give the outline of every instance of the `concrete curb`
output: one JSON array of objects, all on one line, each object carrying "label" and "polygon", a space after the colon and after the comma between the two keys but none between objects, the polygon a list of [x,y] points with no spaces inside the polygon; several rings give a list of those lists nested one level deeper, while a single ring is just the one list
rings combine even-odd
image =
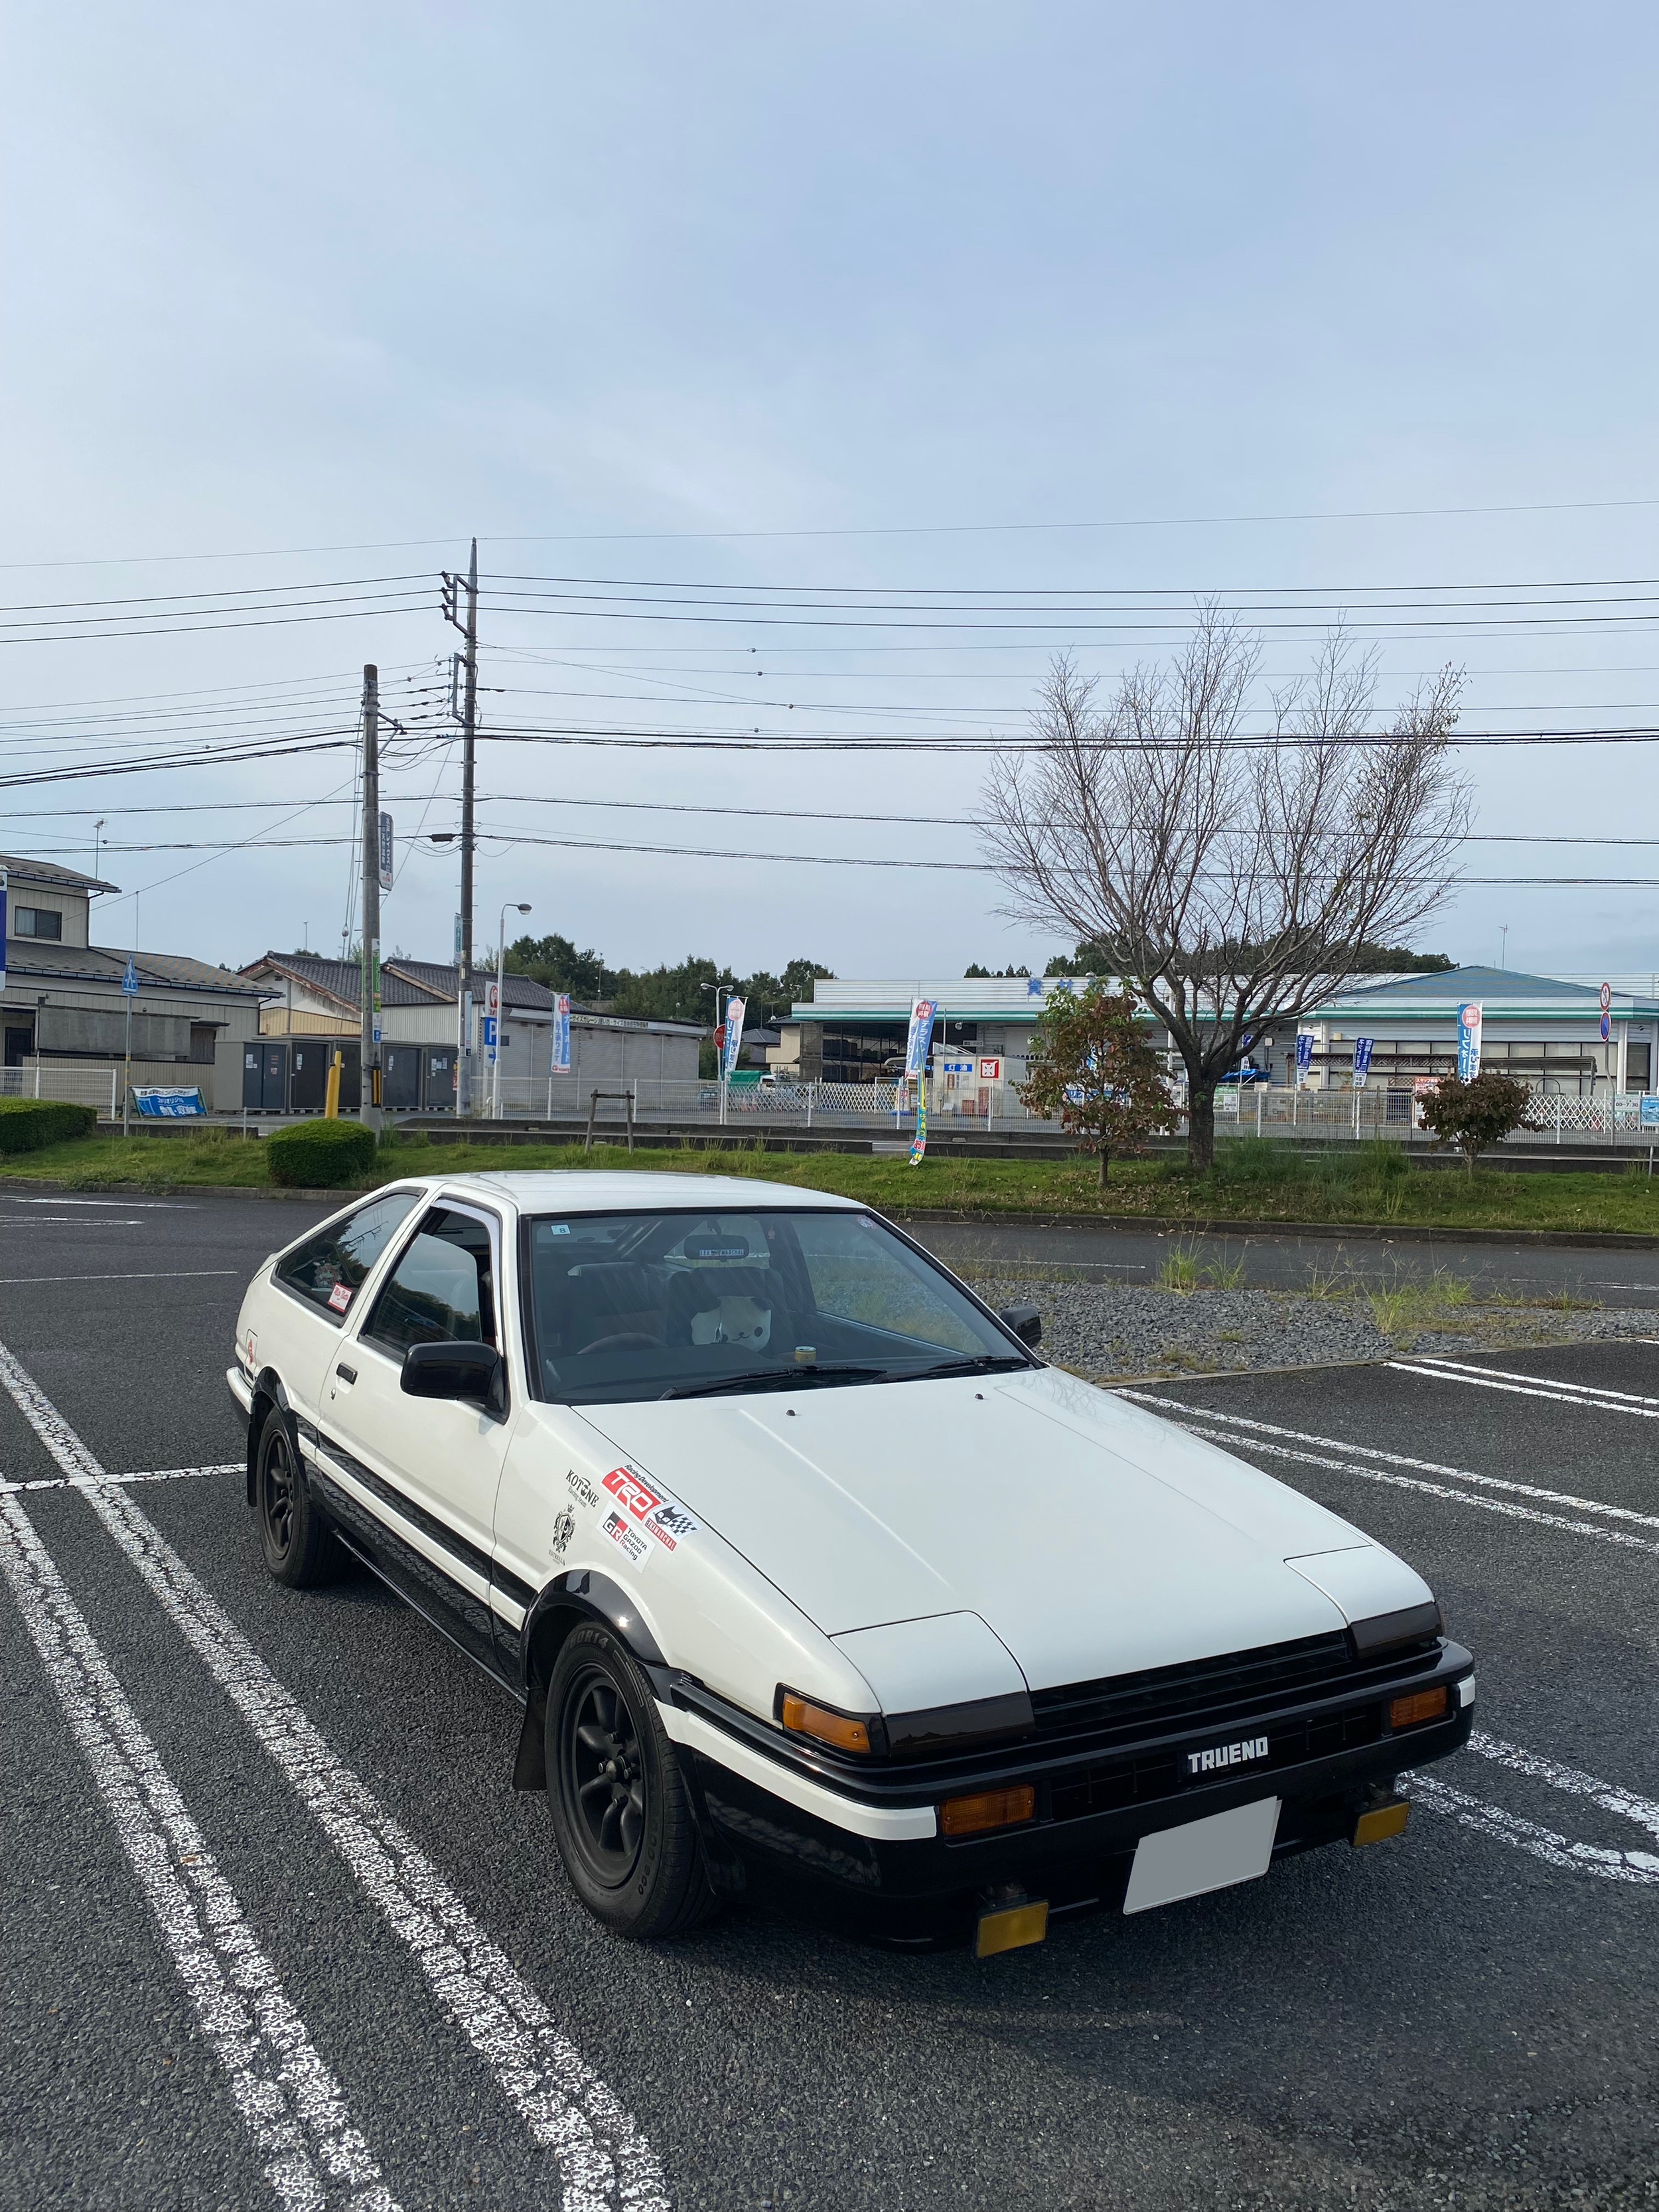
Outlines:
[{"label": "concrete curb", "polygon": [[959,1209],[884,1209],[894,1221],[1060,1228],[1091,1227],[1189,1236],[1228,1237],[1248,1240],[1283,1240],[1304,1237],[1378,1242],[1489,1243],[1579,1249],[1659,1251],[1659,1236],[1628,1232],[1441,1227],[1416,1224],[1334,1224],[1129,1215],[1088,1215]]},{"label": "concrete curb", "polygon": [[[1012,1210],[876,1207],[895,1221],[967,1225],[1137,1231],[1159,1235],[1221,1237],[1270,1241],[1308,1237],[1374,1242],[1488,1243],[1494,1245],[1659,1252],[1659,1236],[1630,1232],[1443,1227],[1393,1224],[1337,1224],[1127,1215],[1056,1214]],[[165,1194],[138,1183],[109,1183],[92,1187],[96,1191],[131,1196],[201,1195],[273,1201],[331,1202],[342,1206],[369,1191],[180,1183],[167,1186]],[[68,1188],[24,1176],[0,1174],[0,1189],[64,1190]]]}]

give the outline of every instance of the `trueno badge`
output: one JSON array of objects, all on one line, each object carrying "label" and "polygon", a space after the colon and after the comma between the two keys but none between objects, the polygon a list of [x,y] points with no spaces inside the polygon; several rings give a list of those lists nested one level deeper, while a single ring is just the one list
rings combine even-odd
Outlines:
[{"label": "trueno badge", "polygon": [[1187,1765],[1189,1776],[1221,1770],[1267,1757],[1270,1740],[1265,1736],[1258,1736],[1187,1754]]}]

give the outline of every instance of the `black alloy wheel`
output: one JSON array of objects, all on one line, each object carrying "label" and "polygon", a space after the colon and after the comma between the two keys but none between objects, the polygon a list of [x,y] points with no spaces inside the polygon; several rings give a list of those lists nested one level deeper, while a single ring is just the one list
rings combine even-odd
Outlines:
[{"label": "black alloy wheel", "polygon": [[260,1433],[256,1455],[255,1504],[262,1548],[268,1571],[276,1580],[295,1589],[317,1587],[337,1578],[346,1559],[325,1519],[313,1499],[303,1474],[290,1415],[273,1407],[268,1413]]},{"label": "black alloy wheel", "polygon": [[571,1631],[558,1653],[546,1695],[546,1790],[558,1849],[572,1883],[589,1912],[617,1933],[640,1941],[664,1940],[687,1932],[708,1917],[716,1902],[707,1875],[691,1804],[672,1745],[664,1731],[650,1682],[620,1639],[598,1622],[586,1621]]},{"label": "black alloy wheel", "polygon": [[645,1830],[647,1804],[644,1761],[636,1726],[625,1699],[609,1674],[594,1667],[583,1674],[567,1696],[562,1731],[568,1796],[574,1809],[574,1834],[588,1870],[607,1887],[617,1888],[627,1881],[638,1860]]}]

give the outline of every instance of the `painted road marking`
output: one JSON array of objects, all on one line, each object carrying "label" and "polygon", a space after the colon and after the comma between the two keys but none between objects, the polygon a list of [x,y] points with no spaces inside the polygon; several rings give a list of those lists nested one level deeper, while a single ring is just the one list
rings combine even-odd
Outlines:
[{"label": "painted road marking", "polygon": [[[1326,1466],[1496,1511],[1646,1550],[1659,1550],[1658,1543],[1479,1496],[1471,1496],[1360,1464],[1353,1458],[1337,1460],[1265,1441],[1271,1437],[1378,1461],[1389,1468],[1410,1468],[1494,1491],[1534,1498],[1659,1531],[1659,1516],[1520,1481],[1422,1461],[1309,1432],[1303,1432],[1212,1407],[1198,1407],[1133,1389],[1115,1394],[1185,1417],[1180,1425],[1223,1445],[1255,1443],[1256,1449],[1304,1463]],[[1194,1429],[1194,1423],[1227,1424],[1225,1430],[1212,1425]],[[1237,1429],[1249,1432],[1243,1437],[1230,1432]]]},{"label": "painted road marking", "polygon": [[0,1499],[0,1566],[207,2039],[225,2070],[234,2100],[264,2162],[264,2177],[286,2212],[320,2212],[324,2206],[349,2207],[351,2212],[398,2212],[368,2144],[351,2118],[338,2082],[322,2059],[177,1790],[22,1507],[10,1498]]},{"label": "painted road marking", "polygon": [[433,1863],[345,1764],[188,1566],[120,1487],[109,1483],[94,1455],[6,1348],[0,1344],[0,1382],[159,1601],[168,1617],[207,1666],[343,1859],[391,1929],[410,1950],[439,2002],[485,2063],[539,2146],[556,2157],[568,2212],[667,2212],[668,2199],[656,2156],[630,2114],[554,2025],[544,2002],[479,1925]]},{"label": "painted road marking", "polygon": [[1391,1360],[1384,1364],[1390,1369],[1455,1383],[1482,1387],[1513,1395],[1530,1395],[1556,1402],[1644,1418],[1659,1419],[1659,1401],[1651,1400],[1633,1401],[1626,1394],[1607,1395],[1574,1385],[1550,1385],[1532,1378],[1506,1379],[1502,1371],[1463,1370],[1440,1364],[1435,1365]]},{"label": "painted road marking", "polygon": [[106,1200],[55,1194],[48,1197],[29,1198],[14,1197],[10,1202],[18,1206],[50,1206],[134,1212],[167,1210],[197,1210],[191,1206],[164,1201],[136,1201],[127,1198]]},{"label": "painted road marking", "polygon": [[199,1279],[238,1274],[240,1270],[225,1268],[210,1270],[148,1271],[115,1273],[105,1273],[46,1276],[29,1278],[0,1278],[0,1286],[82,1282]]},{"label": "painted road marking", "polygon": [[180,1480],[229,1474],[246,1474],[246,1462],[240,1462],[129,1473],[117,1475],[100,1474],[97,1477],[59,1475],[56,1477],[0,1480],[0,1495],[70,1488],[82,1488],[93,1484],[129,1486],[155,1482]]},{"label": "painted road marking", "polygon": [[[1548,1864],[1603,1879],[1644,1885],[1659,1884],[1659,1855],[1643,1850],[1617,1851],[1578,1842],[1453,1787],[1437,1774],[1411,1774],[1413,1799],[1489,1838],[1522,1850]],[[1586,1798],[1604,1810],[1632,1821],[1659,1842],[1659,1803],[1476,1730],[1470,1737],[1468,1750],[1569,1795]]]},{"label": "painted road marking", "polygon": [[[1659,1407],[1659,1396],[1626,1391],[1551,1376],[1488,1368],[1472,1361],[1431,1356],[1421,1363],[1437,1370],[1445,1368],[1455,1374],[1466,1373],[1480,1377],[1505,1380],[1534,1386],[1547,1386],[1571,1393],[1651,1407]],[[1626,1342],[1651,1343],[1652,1340],[1634,1339]]]}]

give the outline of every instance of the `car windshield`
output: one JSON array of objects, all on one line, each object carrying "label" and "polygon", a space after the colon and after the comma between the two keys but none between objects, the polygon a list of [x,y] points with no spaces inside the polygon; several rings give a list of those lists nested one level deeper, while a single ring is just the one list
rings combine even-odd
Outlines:
[{"label": "car windshield", "polygon": [[1027,1365],[1030,1356],[938,1267],[870,1214],[805,1208],[744,1212],[618,1213],[534,1218],[526,1224],[533,1367],[544,1398],[574,1403],[611,1402],[798,1387],[839,1387]]}]

